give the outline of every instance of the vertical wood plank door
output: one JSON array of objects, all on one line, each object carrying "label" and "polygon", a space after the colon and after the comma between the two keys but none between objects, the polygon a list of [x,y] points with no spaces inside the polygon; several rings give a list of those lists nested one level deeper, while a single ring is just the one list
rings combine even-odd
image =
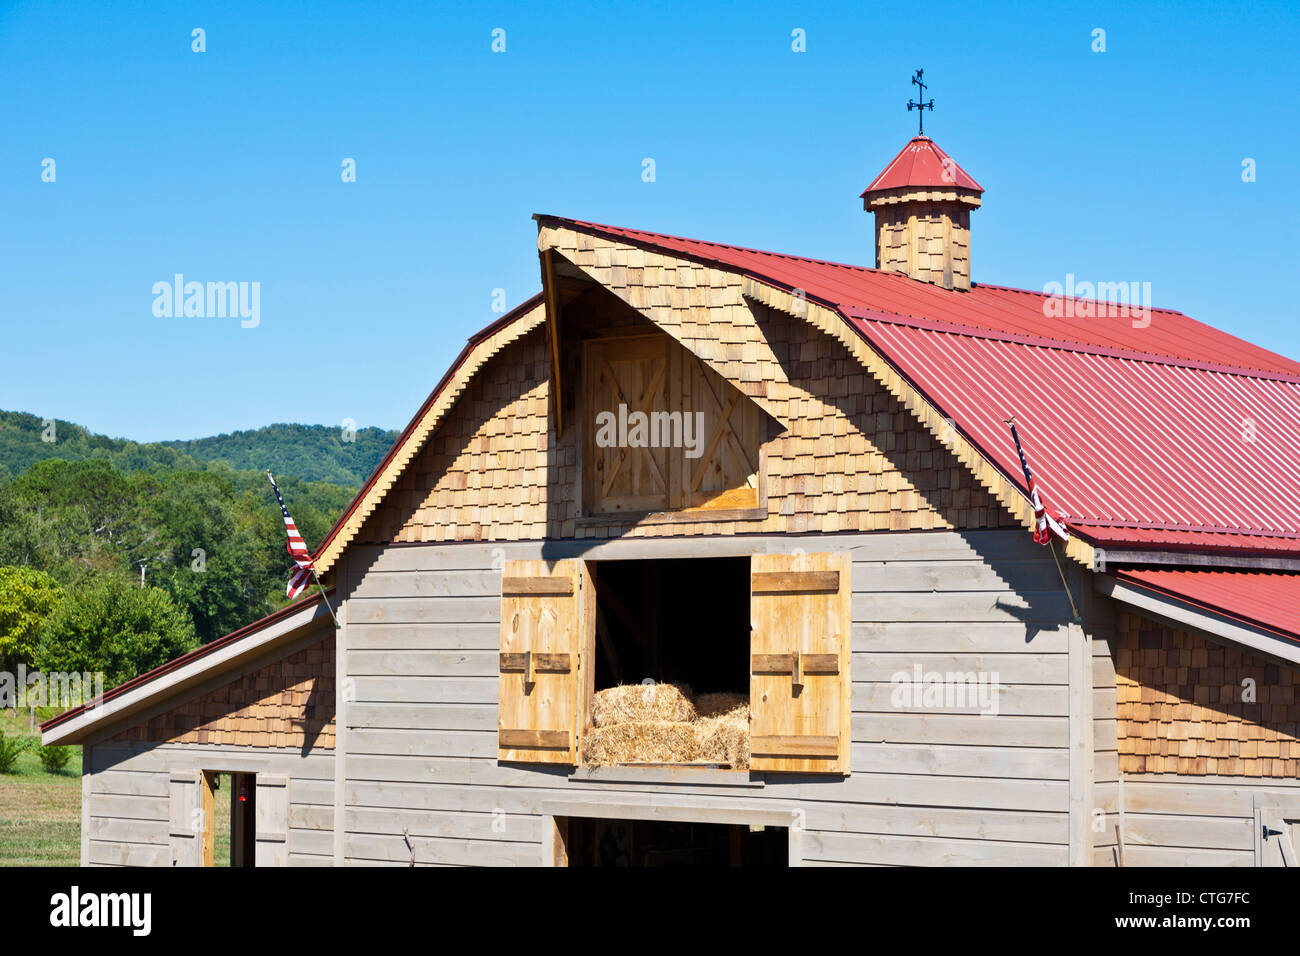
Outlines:
[{"label": "vertical wood plank door", "polygon": [[203,865],[203,848],[205,841],[205,832],[212,827],[211,812],[205,819],[203,793],[206,788],[203,772],[198,770],[171,771],[169,778],[169,843],[172,867],[197,867]]},{"label": "vertical wood plank door", "polygon": [[577,716],[579,693],[580,606],[582,562],[578,560],[548,561],[506,561],[503,567],[500,644],[498,760],[510,761],[575,764],[577,751]]},{"label": "vertical wood plank door", "polygon": [[215,795],[218,773],[202,771],[199,782],[199,793],[202,812],[203,825],[202,842],[200,850],[200,865],[204,867],[216,867],[216,838]]},{"label": "vertical wood plank door", "polygon": [[751,766],[753,770],[845,774],[850,771],[850,734],[851,566],[848,552],[794,555],[756,554],[751,558]]},{"label": "vertical wood plank door", "polygon": [[1300,866],[1300,800],[1268,794],[1257,794],[1254,799],[1255,862],[1257,866],[1295,868]]},{"label": "vertical wood plank door", "polygon": [[588,342],[586,349],[584,455],[590,466],[584,469],[585,499],[593,514],[658,512],[669,508],[670,448],[645,446],[648,437],[629,427],[600,430],[598,420],[630,424],[632,415],[647,415],[666,409],[669,377],[669,336],[657,335]]},{"label": "vertical wood plank door", "polygon": [[592,515],[616,513],[635,514],[666,511],[754,508],[759,506],[763,414],[761,409],[725,379],[664,333],[595,339],[585,343],[582,423],[582,496],[584,511]]},{"label": "vertical wood plank door", "polygon": [[289,776],[280,774],[266,774],[258,773],[255,780],[255,806],[254,811],[256,838],[254,863],[256,867],[283,867],[288,865]]}]

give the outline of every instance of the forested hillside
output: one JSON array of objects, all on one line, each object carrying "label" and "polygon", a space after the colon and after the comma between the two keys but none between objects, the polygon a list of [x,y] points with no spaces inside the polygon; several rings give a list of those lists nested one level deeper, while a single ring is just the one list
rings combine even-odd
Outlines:
[{"label": "forested hillside", "polygon": [[[195,441],[141,444],[95,435],[72,423],[56,421],[52,434],[42,421],[24,413],[0,412],[0,672],[14,672],[20,663],[30,670],[102,672],[109,687],[248,623],[286,604],[285,587],[292,563],[286,551],[283,522],[264,468],[272,467],[294,519],[309,547],[315,550],[386,449],[394,433],[371,428],[357,431],[355,443],[340,441],[340,430],[323,426],[282,425]],[[312,480],[317,475],[334,476],[336,481]]]},{"label": "forested hillside", "polygon": [[343,485],[360,486],[397,437],[397,433],[370,427],[347,433],[341,428],[321,425],[275,424],[250,431],[242,431],[189,441],[170,441],[162,443],[164,447],[182,452],[202,462],[222,462],[237,470],[264,470],[269,468],[277,474],[282,472],[309,481],[326,481]]},{"label": "forested hillside", "polygon": [[99,435],[73,423],[56,419],[50,424],[34,415],[22,412],[0,411],[0,481],[15,477],[40,460],[106,460],[124,472],[148,471],[157,468],[199,470],[210,464],[221,463],[235,469],[291,475],[305,481],[323,481],[358,488],[398,436],[396,432],[372,427],[345,432],[340,426],[281,424],[193,440],[141,443]]}]

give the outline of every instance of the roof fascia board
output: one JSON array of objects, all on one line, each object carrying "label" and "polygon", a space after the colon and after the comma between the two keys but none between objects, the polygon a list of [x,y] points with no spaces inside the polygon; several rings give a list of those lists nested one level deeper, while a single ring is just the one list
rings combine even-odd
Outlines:
[{"label": "roof fascia board", "polygon": [[205,674],[200,681],[187,687],[182,692],[155,700],[129,714],[92,728],[79,742],[84,746],[96,746],[107,741],[126,729],[145,723],[186,703],[200,698],[324,640],[332,638],[332,634],[323,627],[326,619],[321,619],[288,636],[254,656],[218,673]]},{"label": "roof fascia board", "polygon": [[560,342],[561,341],[560,318],[560,307],[555,282],[553,256],[553,250],[546,249],[539,252],[546,317],[546,323],[552,381],[551,392],[553,412],[555,419],[555,433],[557,438],[563,434],[562,401],[563,389],[561,381]]},{"label": "roof fascia board", "polygon": [[1133,565],[1193,568],[1300,572],[1300,558],[1273,557],[1262,555],[1241,555],[1215,552],[1160,550],[1114,549],[1099,545],[1096,549],[1097,563],[1095,570],[1104,571],[1107,565]]},{"label": "roof fascia board", "polygon": [[305,628],[330,619],[329,609],[324,602],[314,602],[297,613],[277,620],[260,631],[233,642],[227,646],[97,706],[87,708],[83,713],[42,733],[42,745],[80,743],[97,728],[135,715],[152,705],[174,696],[263,654],[290,640]]},{"label": "roof fascia board", "polygon": [[1095,591],[1173,626],[1192,629],[1212,637],[1248,647],[1264,655],[1292,664],[1300,664],[1300,645],[1274,633],[1219,614],[1143,587],[1120,581],[1111,575],[1099,574],[1094,577]]}]

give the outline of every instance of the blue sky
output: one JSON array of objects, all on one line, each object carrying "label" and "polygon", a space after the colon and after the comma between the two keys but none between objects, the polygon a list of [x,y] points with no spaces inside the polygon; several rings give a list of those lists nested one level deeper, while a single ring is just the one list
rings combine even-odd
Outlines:
[{"label": "blue sky", "polygon": [[[1297,264],[1300,201],[1296,7],[1288,4],[1027,6],[834,3],[531,4],[0,4],[0,404],[140,441],[195,437],[282,421],[403,426],[471,334],[493,320],[493,289],[513,307],[539,289],[534,211],[869,265],[873,259],[870,219],[857,195],[915,131],[909,75],[923,66],[937,106],[926,131],[986,188],[971,230],[975,281],[1037,289],[1066,279],[1151,282],[1153,301],[1300,359]],[[156,318],[152,286],[180,272],[189,280],[260,282],[260,326],[242,329],[237,318]],[[341,161],[355,158],[357,182],[341,182]],[[206,30],[206,53],[191,51],[193,28]],[[641,181],[643,158],[656,160],[656,182]],[[806,31],[807,52],[791,51],[793,29]],[[493,29],[505,29],[506,52],[491,52]],[[1243,159],[1256,161],[1257,181],[1242,183]],[[44,158],[55,159],[56,182],[41,182]],[[1095,28],[1105,29],[1106,52],[1091,51]]]}]

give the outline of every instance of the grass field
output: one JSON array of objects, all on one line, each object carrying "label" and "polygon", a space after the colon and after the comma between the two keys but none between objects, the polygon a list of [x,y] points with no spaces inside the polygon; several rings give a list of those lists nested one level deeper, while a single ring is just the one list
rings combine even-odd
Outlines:
[{"label": "grass field", "polygon": [[[13,772],[0,775],[0,867],[31,866],[80,865],[81,786],[81,747],[72,747],[73,755],[63,770],[52,774],[45,771],[34,746],[19,757]],[[230,866],[230,806],[232,786],[229,774],[223,774],[214,797],[216,866]],[[28,714],[22,711],[16,720],[12,710],[0,711],[0,729],[7,737],[22,736],[31,738]]]},{"label": "grass field", "polygon": [[[19,757],[13,773],[0,774],[0,866],[25,866],[78,865],[80,860],[81,766],[80,747],[74,747],[72,757],[62,772],[52,774],[45,772],[34,748]],[[0,728],[7,736],[29,736],[29,718],[25,711],[15,720],[12,710],[0,712]]]}]

